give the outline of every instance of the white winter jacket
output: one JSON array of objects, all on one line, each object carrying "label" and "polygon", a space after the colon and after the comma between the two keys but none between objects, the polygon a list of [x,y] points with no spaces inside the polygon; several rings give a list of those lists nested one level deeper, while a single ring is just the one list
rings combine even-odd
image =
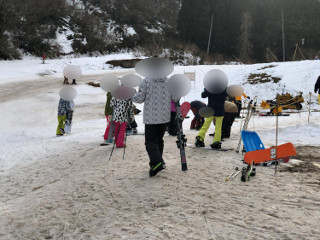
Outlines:
[{"label": "white winter jacket", "polygon": [[167,88],[166,82],[168,78],[158,79],[151,79],[145,78],[139,87],[139,92],[137,92],[133,98],[133,101],[137,103],[144,103],[143,116],[143,124],[161,124],[166,123],[170,121],[171,103],[171,96]]}]

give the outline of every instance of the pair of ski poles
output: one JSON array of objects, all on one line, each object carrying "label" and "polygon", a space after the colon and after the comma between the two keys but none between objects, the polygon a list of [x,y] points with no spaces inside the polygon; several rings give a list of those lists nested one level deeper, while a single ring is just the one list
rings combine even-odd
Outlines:
[{"label": "pair of ski poles", "polygon": [[231,174],[226,178],[226,182],[227,181],[234,179],[241,171],[237,166],[234,171],[233,170],[232,174]]},{"label": "pair of ski poles", "polygon": [[[254,110],[256,103],[253,105],[253,100],[251,100],[248,105],[248,111],[244,124],[242,128],[242,130],[247,130],[249,122],[250,119],[254,111]],[[242,141],[241,132],[240,130],[240,137],[239,141],[236,151],[238,154],[241,146]]]}]

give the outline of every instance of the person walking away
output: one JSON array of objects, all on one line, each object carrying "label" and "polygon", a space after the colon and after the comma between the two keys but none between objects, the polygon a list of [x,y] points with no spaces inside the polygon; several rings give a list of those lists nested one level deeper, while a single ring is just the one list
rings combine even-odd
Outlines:
[{"label": "person walking away", "polygon": [[314,91],[316,94],[317,92],[318,90],[318,103],[320,106],[320,76],[319,76],[315,84]]},{"label": "person walking away", "polygon": [[239,118],[240,118],[240,114],[242,109],[242,96],[248,99],[250,99],[249,95],[248,97],[244,92],[242,95],[235,97],[235,104],[237,105],[238,109],[238,113],[236,117]]},{"label": "person walking away", "polygon": [[112,117],[115,124],[115,130],[114,134],[115,142],[116,147],[119,148],[126,147],[124,142],[126,130],[127,123],[128,123],[130,119],[133,119],[132,102],[132,100],[123,100],[112,98],[110,104],[110,105],[113,109],[113,117]]},{"label": "person walking away", "polygon": [[214,111],[214,116],[205,119],[205,121],[196,138],[196,142],[195,143],[196,147],[204,147],[205,145],[204,143],[205,135],[209,128],[211,123],[215,120],[215,131],[213,144],[209,145],[214,149],[220,149],[221,147],[221,132],[222,124],[224,116],[224,106],[225,100],[227,96],[226,89],[223,92],[215,94],[208,92],[205,88],[201,94],[202,98],[208,98],[208,106],[212,108]]},{"label": "person walking away", "polygon": [[61,136],[65,133],[64,130],[66,120],[68,111],[69,112],[74,110],[72,108],[73,101],[67,101],[60,98],[58,108],[58,124],[57,128],[56,133],[57,136]]},{"label": "person walking away", "polygon": [[107,121],[107,125],[104,136],[104,140],[109,143],[113,142],[112,141],[112,139],[108,139],[109,132],[111,124],[112,115],[113,113],[113,109],[110,105],[110,104],[112,97],[111,93],[109,92],[107,92],[106,96],[107,98],[105,108],[105,114]]},{"label": "person walking away", "polygon": [[144,103],[143,118],[143,122],[145,125],[145,142],[146,150],[148,154],[149,158],[149,167],[150,165],[149,176],[151,177],[155,176],[158,172],[166,168],[165,162],[162,157],[163,153],[164,146],[164,142],[163,138],[166,130],[166,124],[170,121],[171,101],[171,96],[168,90],[166,83],[167,77],[159,79],[151,78],[145,78],[141,84],[139,90],[133,98],[133,101],[139,103]]},{"label": "person walking away", "polygon": [[64,76],[64,81],[63,82],[64,86],[66,83],[68,85],[69,84],[68,80],[69,79]]},{"label": "person walking away", "polygon": [[201,108],[206,106],[206,104],[200,101],[196,100],[190,103],[191,107],[191,111],[193,112],[194,116],[193,120],[191,122],[190,127],[191,131],[193,129],[200,130],[204,122],[204,118],[200,116],[199,111]]},{"label": "person walking away", "polygon": [[45,64],[45,61],[46,57],[44,53],[42,55],[42,64]]}]

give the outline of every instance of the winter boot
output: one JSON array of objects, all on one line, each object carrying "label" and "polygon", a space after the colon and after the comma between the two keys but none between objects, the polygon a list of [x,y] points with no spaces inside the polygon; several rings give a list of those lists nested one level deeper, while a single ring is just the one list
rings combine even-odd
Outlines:
[{"label": "winter boot", "polygon": [[214,142],[214,143],[210,145],[212,149],[221,149],[221,142]]},{"label": "winter boot", "polygon": [[161,162],[159,163],[155,166],[151,166],[149,172],[149,176],[152,177],[157,175],[157,173],[166,168],[166,166],[164,162]]},{"label": "winter boot", "polygon": [[76,79],[73,79],[72,81],[72,85],[76,85],[77,83],[76,84]]},{"label": "winter boot", "polygon": [[195,146],[198,147],[205,147],[204,139],[203,139],[199,136],[196,137]]}]

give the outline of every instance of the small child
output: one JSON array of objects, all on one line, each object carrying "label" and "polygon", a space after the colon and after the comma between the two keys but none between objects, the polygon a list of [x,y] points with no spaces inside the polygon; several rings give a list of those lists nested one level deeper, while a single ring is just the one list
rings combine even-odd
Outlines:
[{"label": "small child", "polygon": [[104,136],[104,139],[107,143],[108,141],[110,142],[108,138],[109,133],[110,129],[112,116],[113,114],[113,110],[111,106],[110,105],[112,97],[111,93],[109,91],[106,96],[107,96],[107,99],[105,107],[105,114],[107,121],[107,125]]},{"label": "small child", "polygon": [[110,105],[113,109],[113,121],[115,124],[115,129],[114,134],[116,147],[119,148],[126,147],[124,141],[127,123],[132,121],[129,119],[134,119],[133,113],[132,100],[123,100],[112,98]]},{"label": "small child", "polygon": [[73,101],[67,101],[60,98],[58,109],[58,124],[57,128],[56,133],[57,136],[61,136],[65,133],[64,129],[67,116],[68,112],[72,112],[73,110],[72,106],[74,105]]}]

